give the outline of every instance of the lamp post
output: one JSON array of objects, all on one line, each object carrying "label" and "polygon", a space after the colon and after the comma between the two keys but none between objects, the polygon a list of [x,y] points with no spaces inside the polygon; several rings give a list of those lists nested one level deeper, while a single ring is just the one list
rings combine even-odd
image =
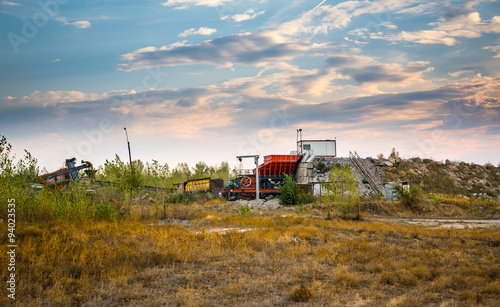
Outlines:
[{"label": "lamp post", "polygon": [[133,178],[133,169],[131,157],[130,144],[130,143],[128,139],[128,135],[126,127],[124,127],[125,133],[126,131],[126,136],[128,148],[129,158],[131,170],[132,180]]}]

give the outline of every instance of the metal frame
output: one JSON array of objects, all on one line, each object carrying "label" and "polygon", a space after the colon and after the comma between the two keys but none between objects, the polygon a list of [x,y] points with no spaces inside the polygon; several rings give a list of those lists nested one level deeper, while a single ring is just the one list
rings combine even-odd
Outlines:
[{"label": "metal frame", "polygon": [[259,165],[258,163],[259,155],[246,155],[244,156],[237,156],[236,158],[241,162],[243,158],[254,158],[254,159],[256,166],[256,199],[260,199],[260,192],[259,187],[260,183],[259,172]]}]

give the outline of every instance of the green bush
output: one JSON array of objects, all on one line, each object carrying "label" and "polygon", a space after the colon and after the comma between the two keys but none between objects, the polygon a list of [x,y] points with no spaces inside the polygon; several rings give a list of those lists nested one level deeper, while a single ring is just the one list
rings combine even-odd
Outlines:
[{"label": "green bush", "polygon": [[[327,203],[337,209],[342,218],[349,218],[360,219],[360,196],[356,179],[356,175],[352,170],[349,165],[346,165],[341,169],[336,168],[332,169],[329,182],[323,182],[323,188],[325,193],[323,197]],[[328,213],[328,217],[331,217],[331,207]]]},{"label": "green bush", "polygon": [[99,203],[95,205],[94,210],[94,219],[99,220],[115,220],[115,221],[119,219],[120,215],[119,211],[111,204],[107,203]]},{"label": "green bush", "polygon": [[400,197],[400,200],[402,204],[410,208],[418,208],[423,198],[422,186],[414,184],[414,185],[409,186],[411,187],[409,188],[402,186],[396,186],[395,188]]},{"label": "green bush", "polygon": [[285,179],[281,186],[280,190],[281,192],[278,198],[282,201],[284,205],[293,205],[302,204],[312,200],[312,196],[310,193],[305,193],[292,178],[291,176],[285,175]]},{"label": "green bush", "polygon": [[250,209],[248,205],[243,205],[240,210],[240,214],[243,216],[248,216],[250,213]]}]

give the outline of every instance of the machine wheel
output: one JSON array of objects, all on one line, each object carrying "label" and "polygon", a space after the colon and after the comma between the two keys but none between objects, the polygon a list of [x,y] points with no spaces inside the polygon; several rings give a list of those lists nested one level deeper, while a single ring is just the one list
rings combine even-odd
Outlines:
[{"label": "machine wheel", "polygon": [[240,182],[242,186],[247,187],[249,187],[251,185],[252,181],[250,177],[248,176],[246,176],[242,178]]}]

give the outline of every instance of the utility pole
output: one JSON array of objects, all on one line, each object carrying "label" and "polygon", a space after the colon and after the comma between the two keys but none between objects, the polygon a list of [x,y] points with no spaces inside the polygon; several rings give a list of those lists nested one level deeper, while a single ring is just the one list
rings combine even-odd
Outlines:
[{"label": "utility pole", "polygon": [[258,161],[259,157],[259,155],[249,155],[245,156],[237,156],[237,158],[241,163],[243,157],[244,158],[254,158],[255,163],[256,165],[256,199],[260,199],[260,189],[259,191],[260,186],[259,169]]},{"label": "utility pole", "polygon": [[131,156],[130,143],[128,139],[128,135],[126,127],[124,127],[125,133],[126,131],[126,136],[128,147],[129,158],[131,171],[132,178],[133,180],[134,171],[133,169]]}]

